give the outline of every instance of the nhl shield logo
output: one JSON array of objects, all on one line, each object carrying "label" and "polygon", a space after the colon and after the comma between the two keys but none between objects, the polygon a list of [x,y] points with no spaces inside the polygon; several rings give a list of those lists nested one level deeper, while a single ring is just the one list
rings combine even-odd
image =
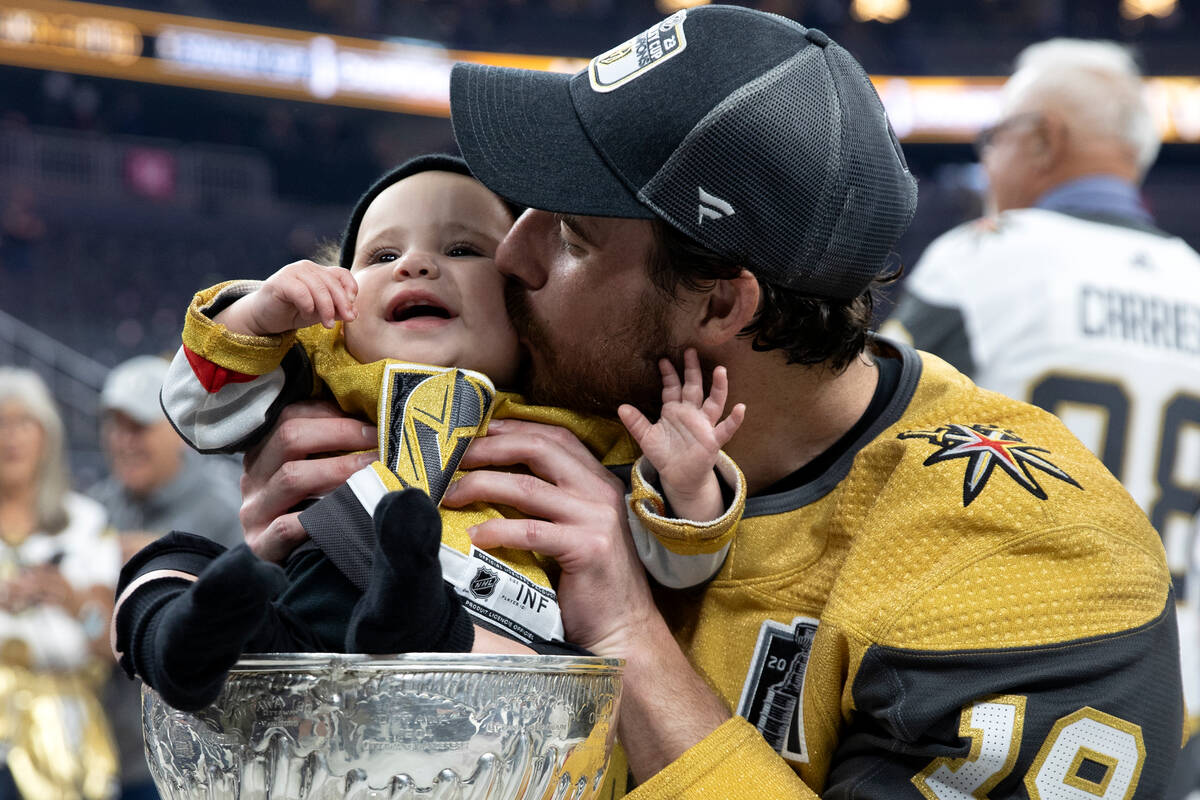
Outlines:
[{"label": "nhl shield logo", "polygon": [[470,593],[477,598],[485,598],[490,596],[495,590],[498,580],[497,574],[492,570],[480,566],[468,586]]}]

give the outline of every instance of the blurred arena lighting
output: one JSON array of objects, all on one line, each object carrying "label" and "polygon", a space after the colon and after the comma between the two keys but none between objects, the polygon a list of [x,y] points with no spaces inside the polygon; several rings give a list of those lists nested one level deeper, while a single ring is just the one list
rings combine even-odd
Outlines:
[{"label": "blurred arena lighting", "polygon": [[850,12],[854,19],[861,22],[870,21],[876,21],[884,23],[894,22],[904,17],[909,13],[910,7],[909,0],[852,0]]},{"label": "blurred arena lighting", "polygon": [[587,62],[577,59],[447,50],[437,47],[345,37],[63,0],[19,0],[0,4],[0,63],[18,66],[180,86],[440,116],[448,115],[449,70],[457,60],[542,70],[575,72]]},{"label": "blurred arena lighting", "polygon": [[[0,5],[0,64],[188,87],[443,117],[449,114],[449,72],[456,60],[572,73],[587,63],[575,58],[449,50],[435,43],[412,39],[383,41],[345,37],[61,0],[5,0]],[[970,142],[980,128],[994,122],[999,109],[1002,78],[955,76],[883,76],[872,77],[899,137],[911,142]],[[1148,99],[1165,142],[1200,142],[1200,77],[1196,76],[1152,77],[1146,81]],[[856,6],[882,15],[884,7],[908,10],[907,0],[856,0]],[[1164,0],[1124,0],[1145,7]],[[686,3],[693,0],[659,0]]]},{"label": "blurred arena lighting", "polygon": [[1168,17],[1176,11],[1178,4],[1177,0],[1121,0],[1120,9],[1121,15],[1128,19],[1137,19],[1147,16],[1162,18]]}]

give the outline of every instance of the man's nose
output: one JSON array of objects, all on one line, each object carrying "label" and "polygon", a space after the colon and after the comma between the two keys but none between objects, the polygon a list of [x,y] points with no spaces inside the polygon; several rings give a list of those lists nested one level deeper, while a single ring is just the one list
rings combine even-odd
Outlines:
[{"label": "man's nose", "polygon": [[538,289],[545,283],[546,273],[541,261],[537,243],[549,233],[546,227],[554,225],[554,215],[549,212],[529,208],[515,222],[497,248],[495,262],[497,269],[503,274],[521,283],[528,289]]},{"label": "man's nose", "polygon": [[393,268],[393,280],[398,281],[419,278],[436,279],[440,274],[440,270],[437,264],[437,260],[429,253],[409,251],[396,261]]}]

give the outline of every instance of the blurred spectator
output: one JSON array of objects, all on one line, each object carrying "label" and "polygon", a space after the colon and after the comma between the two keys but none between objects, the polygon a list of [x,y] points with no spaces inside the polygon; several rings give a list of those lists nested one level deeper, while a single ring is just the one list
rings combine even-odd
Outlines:
[{"label": "blurred spectator", "polygon": [[104,510],[95,502],[69,490],[62,421],[42,380],[30,370],[0,367],[0,760],[0,796],[39,800],[43,798],[80,798],[96,800],[112,797],[116,789],[116,757],[109,728],[97,697],[97,690],[111,665],[107,642],[113,592],[120,565],[119,544],[105,524]]},{"label": "blurred spectator", "polygon": [[[1189,431],[1200,425],[1200,257],[1182,240],[1157,229],[1139,197],[1139,186],[1159,150],[1159,139],[1143,94],[1138,69],[1126,49],[1108,42],[1057,39],[1026,48],[1006,86],[1001,120],[980,135],[979,149],[995,216],[956,228],[933,243],[918,263],[886,331],[909,336],[915,345],[949,360],[980,385],[1055,412],[1125,485],[1162,536],[1175,581],[1185,692],[1192,731],[1200,725],[1200,576],[1190,574],[1194,516],[1200,506],[1200,465],[1187,458]],[[1200,785],[1200,743],[1194,737],[1181,759],[1169,799],[1183,797]]]},{"label": "blurred spectator", "polygon": [[[240,498],[235,475],[224,466],[191,451],[174,430],[160,408],[159,396],[168,361],[146,354],[121,363],[109,373],[101,393],[101,442],[109,464],[110,476],[89,492],[107,508],[111,525],[119,532],[123,561],[156,538],[174,529],[204,535],[230,548],[243,540],[238,515]],[[122,782],[121,800],[149,800],[158,797],[143,754],[140,709],[140,683],[128,679],[115,668],[104,691],[105,706],[110,715],[119,747]]]},{"label": "blurred spectator", "polygon": [[111,475],[88,492],[107,508],[111,525],[120,532],[126,557],[170,530],[179,530],[206,536],[230,548],[243,541],[239,518],[240,492],[228,469],[191,451],[171,426],[160,408],[159,395],[168,362],[156,356],[136,356],[110,371],[101,393],[101,437]]}]

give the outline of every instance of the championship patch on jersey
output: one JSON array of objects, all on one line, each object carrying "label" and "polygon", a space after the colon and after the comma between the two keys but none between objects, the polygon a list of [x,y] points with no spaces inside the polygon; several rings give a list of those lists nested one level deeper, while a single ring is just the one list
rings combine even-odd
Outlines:
[{"label": "championship patch on jersey", "polygon": [[428,493],[435,503],[439,502],[471,441],[484,427],[489,419],[495,393],[494,386],[485,375],[467,370],[401,363],[389,364],[384,374],[379,406],[380,456],[383,463],[405,486],[418,488]]},{"label": "championship patch on jersey", "polygon": [[956,423],[942,426],[932,431],[908,431],[898,434],[899,439],[923,439],[938,447],[922,464],[927,466],[954,459],[967,459],[963,485],[963,506],[969,506],[983,490],[997,467],[1035,497],[1044,500],[1048,497],[1030,467],[1082,490],[1080,485],[1064,471],[1039,454],[1049,454],[1048,450],[1026,442],[1010,431],[991,425]]},{"label": "championship patch on jersey", "polygon": [[797,763],[807,763],[809,759],[804,731],[803,712],[803,687],[813,641],[818,625],[818,620],[806,617],[795,617],[789,625],[767,619],[761,626],[752,661],[744,685],[737,713],[756,727],[768,743],[784,758]]},{"label": "championship patch on jersey", "polygon": [[629,82],[684,50],[687,46],[683,28],[687,9],[678,12],[642,33],[591,60],[588,69],[590,85],[596,92],[609,92]]}]

